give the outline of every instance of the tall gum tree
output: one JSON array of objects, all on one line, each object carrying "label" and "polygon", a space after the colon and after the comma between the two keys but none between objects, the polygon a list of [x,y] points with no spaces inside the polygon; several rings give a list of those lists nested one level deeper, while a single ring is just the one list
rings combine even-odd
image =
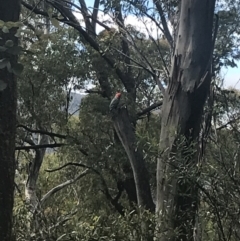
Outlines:
[{"label": "tall gum tree", "polygon": [[[12,216],[14,188],[15,160],[15,141],[16,119],[16,102],[17,98],[16,93],[16,78],[14,74],[9,72],[6,66],[1,66],[0,73],[0,81],[1,85],[0,96],[0,218],[0,240],[4,241],[8,241],[12,240],[11,234],[12,226]],[[0,0],[0,20],[4,22],[15,22],[19,21],[20,9],[20,0]],[[9,31],[5,28],[0,28],[0,46],[4,46],[7,40],[11,41],[14,45],[18,45],[18,39],[15,37],[16,29],[12,27]],[[16,56],[10,54],[5,51],[0,53],[0,58],[1,62],[5,59],[9,59],[12,66],[16,63],[17,59]]]},{"label": "tall gum tree", "polygon": [[[213,44],[213,22],[214,16],[215,0],[185,0],[181,1],[178,32],[176,36],[175,49],[172,58],[172,64],[168,86],[166,90],[162,108],[162,115],[160,141],[160,150],[162,154],[159,158],[157,166],[157,205],[156,210],[158,217],[158,223],[164,227],[158,240],[164,241],[169,240],[189,241],[194,240],[194,229],[198,198],[197,197],[198,190],[194,184],[186,178],[180,178],[173,174],[176,169],[181,165],[189,169],[197,164],[198,160],[195,150],[190,155],[183,152],[178,145],[178,140],[184,140],[184,149],[193,145],[193,150],[198,149],[197,144],[194,146],[199,136],[203,110],[204,105],[210,89],[211,75],[211,59]],[[175,153],[180,152],[180,157],[178,160]]]}]

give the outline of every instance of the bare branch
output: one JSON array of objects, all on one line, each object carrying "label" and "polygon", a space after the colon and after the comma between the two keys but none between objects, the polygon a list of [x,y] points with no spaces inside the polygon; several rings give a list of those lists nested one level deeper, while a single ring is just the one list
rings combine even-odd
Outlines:
[{"label": "bare branch", "polygon": [[49,172],[53,172],[58,171],[68,166],[77,166],[86,168],[92,170],[96,173],[99,174],[99,172],[93,168],[84,164],[80,163],[76,163],[70,162],[66,164],[64,164],[64,165],[54,169],[47,169],[44,171]]},{"label": "bare branch", "polygon": [[[36,133],[49,136],[52,137],[56,137],[64,139],[66,139],[68,138],[74,141],[76,145],[81,145],[80,141],[76,138],[72,136],[69,136],[56,133],[49,132],[41,130],[34,130],[26,126],[20,124],[20,125],[17,126],[17,128],[23,128],[29,132],[34,133]],[[65,143],[59,143],[43,145],[35,145],[35,143],[31,140],[27,138],[24,138],[24,141],[31,145],[29,146],[19,146],[14,149],[17,150],[28,150],[33,149],[35,150],[45,148],[51,148],[60,147],[64,145],[68,145]],[[88,156],[88,155],[87,151],[79,147],[78,148],[78,149],[83,155]]]},{"label": "bare branch", "polygon": [[158,102],[153,104],[148,107],[140,112],[137,113],[138,118],[139,117],[150,112],[151,111],[157,108],[158,107],[162,106],[162,103],[164,102],[160,101]]},{"label": "bare branch", "polygon": [[73,179],[68,180],[65,182],[61,184],[60,184],[52,189],[41,198],[40,203],[41,205],[45,203],[47,199],[57,192],[70,185],[74,183],[81,178],[85,176],[89,173],[89,170],[88,169],[84,171],[78,175]]},{"label": "bare branch", "polygon": [[46,144],[42,145],[26,146],[19,146],[15,147],[15,150],[34,150],[39,149],[50,148],[54,148],[61,147],[67,144],[61,143],[57,143],[55,144]]},{"label": "bare branch", "polygon": [[226,123],[221,126],[217,127],[216,130],[220,130],[225,128],[229,125],[232,125],[233,124],[240,119],[240,115],[239,117],[235,118],[231,120],[230,120]]},{"label": "bare branch", "polygon": [[166,62],[163,57],[162,51],[161,50],[159,46],[159,43],[158,45],[156,41],[150,34],[149,36],[150,38],[153,42],[157,48],[163,63],[164,67],[165,70],[168,77],[170,76],[169,70],[168,70]]},{"label": "bare branch", "polygon": [[126,55],[118,49],[114,47],[112,47],[114,50],[130,59],[130,60],[139,66],[143,69],[147,71],[147,72],[153,76],[155,76],[154,72],[148,68],[146,67],[142,64],[135,60],[129,56]]},{"label": "bare branch", "polygon": [[150,68],[153,74],[155,71],[151,64],[144,54],[143,55],[137,46],[134,38],[130,32],[126,29],[123,30],[127,33],[129,38],[131,38],[131,43],[134,49],[139,55],[142,59],[144,59],[149,68]]},{"label": "bare branch", "polygon": [[65,135],[60,134],[56,133],[49,132],[47,131],[39,130],[35,130],[28,127],[24,125],[20,124],[16,126],[18,127],[16,128],[23,128],[29,132],[34,133],[40,134],[47,135],[51,137],[56,137],[66,139],[67,136]]},{"label": "bare branch", "polygon": [[[157,25],[156,26],[162,31],[163,34],[164,32],[164,30],[156,19],[157,18],[155,18],[148,13],[147,12],[147,11],[142,12]],[[139,10],[142,11],[143,9],[139,6],[141,5],[135,4],[135,3],[131,1],[130,4],[131,4]]]},{"label": "bare branch", "polygon": [[52,169],[48,169],[44,171],[50,172],[54,172],[62,169],[68,166],[77,166],[86,168],[93,171],[95,173],[99,176],[102,184],[103,190],[102,190],[106,197],[120,214],[123,215],[124,215],[124,209],[122,205],[117,202],[118,200],[118,198],[113,198],[109,192],[108,187],[105,180],[103,176],[99,171],[94,168],[81,163],[76,163],[70,162],[66,164],[62,166],[61,166],[58,168]]},{"label": "bare branch", "polygon": [[155,4],[157,9],[160,16],[163,27],[163,32],[171,47],[173,50],[173,39],[168,27],[167,24],[166,18],[165,18],[163,10],[161,4],[159,0],[153,0],[153,1]]}]

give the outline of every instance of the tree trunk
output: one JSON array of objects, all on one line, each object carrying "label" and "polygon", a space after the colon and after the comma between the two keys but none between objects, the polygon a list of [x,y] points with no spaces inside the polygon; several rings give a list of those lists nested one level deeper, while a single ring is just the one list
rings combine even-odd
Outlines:
[{"label": "tree trunk", "polygon": [[[199,135],[203,109],[206,98],[209,92],[211,78],[210,65],[213,44],[212,34],[215,0],[185,0],[181,2],[181,8],[179,26],[176,42],[174,55],[172,59],[172,65],[171,74],[168,87],[166,91],[162,109],[162,117],[160,141],[160,149],[162,154],[158,160],[157,171],[157,206],[156,210],[158,218],[158,223],[161,228],[158,240],[185,241],[192,241],[198,200],[198,190],[189,176],[190,171],[196,166],[198,160],[196,152],[197,145],[193,145],[197,140]],[[180,167],[185,169],[185,176],[181,178],[177,176]],[[193,148],[189,155],[189,148]]]},{"label": "tree trunk", "polygon": [[[34,213],[38,207],[39,201],[37,197],[36,190],[37,192],[37,182],[39,174],[39,173],[43,160],[46,150],[47,149],[38,149],[34,151],[36,152],[34,160],[30,163],[28,173],[28,178],[26,182],[25,191],[25,197],[30,209],[30,213]],[[48,136],[44,135],[40,137],[39,145],[41,145],[48,144]]]},{"label": "tree trunk", "polygon": [[133,172],[136,188],[138,204],[141,207],[154,212],[155,207],[152,198],[147,168],[146,169],[145,163],[142,152],[137,148],[135,134],[133,129],[133,125],[131,123],[129,119],[128,113],[126,108],[120,108],[118,112],[113,118],[114,127],[123,146],[128,156]]},{"label": "tree trunk", "polygon": [[[12,240],[12,214],[14,199],[14,187],[15,165],[15,142],[16,120],[16,103],[17,99],[16,92],[16,78],[14,74],[9,72],[6,67],[0,69],[0,84],[1,88],[0,93],[0,241],[8,241]],[[0,20],[6,22],[10,21],[15,22],[19,21],[20,9],[20,2],[17,0],[0,0]],[[19,40],[15,37],[16,29],[11,28],[8,33],[4,33],[0,28],[0,46],[4,46],[6,40],[12,40],[16,46]],[[6,58],[10,58],[11,63],[16,63],[17,58],[8,54],[5,52],[0,52],[0,60]]]},{"label": "tree trunk", "polygon": [[[29,165],[28,172],[28,176],[25,187],[25,196],[26,202],[28,206],[28,210],[29,210],[27,215],[29,220],[28,227],[30,233],[34,233],[39,232],[40,228],[39,219],[39,214],[41,217],[42,213],[38,211],[41,209],[39,200],[37,196],[37,182],[39,174],[39,173],[43,160],[46,151],[46,147],[45,149],[36,149],[35,152],[36,153],[34,158],[30,164]],[[41,145],[47,144],[49,143],[48,138],[49,137],[45,135],[41,136],[40,134],[38,144]],[[42,238],[45,237],[41,233]]]}]

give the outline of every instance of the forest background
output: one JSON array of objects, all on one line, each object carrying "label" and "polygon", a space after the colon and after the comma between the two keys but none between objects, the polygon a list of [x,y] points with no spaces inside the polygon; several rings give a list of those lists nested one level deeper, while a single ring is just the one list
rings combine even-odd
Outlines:
[{"label": "forest background", "polygon": [[[236,0],[152,0],[113,0],[78,1],[64,0],[8,0],[0,0],[0,181],[0,218],[0,240],[6,241],[19,240],[77,240],[208,241],[237,241],[240,237],[239,209],[240,191],[240,154],[239,109],[240,95],[238,87],[240,51],[240,2]],[[109,104],[117,91],[123,92],[120,104],[114,113],[110,113]],[[85,94],[83,99],[75,93]]]}]

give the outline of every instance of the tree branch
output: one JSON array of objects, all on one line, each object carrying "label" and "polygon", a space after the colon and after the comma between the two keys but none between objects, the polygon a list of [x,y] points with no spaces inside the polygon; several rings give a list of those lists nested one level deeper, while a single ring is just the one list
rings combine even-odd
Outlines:
[{"label": "tree branch", "polygon": [[[21,1],[21,3],[24,7],[33,12],[36,14],[39,14],[46,17],[49,17],[49,14],[48,13],[37,8],[37,6],[34,7],[27,3],[23,1]],[[55,18],[59,17],[56,15],[51,16]]]},{"label": "tree branch", "polygon": [[159,23],[156,19],[156,18],[152,16],[145,11],[142,10],[144,9],[141,9],[140,5],[136,4],[135,3],[131,1],[130,4],[131,4],[138,9],[138,10],[143,12],[147,17],[151,19],[162,32],[163,33],[164,33],[164,29],[161,27]]},{"label": "tree branch", "polygon": [[[123,215],[124,215],[124,209],[122,205],[117,202],[118,200],[118,198],[113,198],[109,192],[106,182],[104,178],[100,172],[94,168],[90,166],[84,165],[86,164],[70,162],[64,165],[54,169],[48,169],[44,171],[50,172],[54,172],[62,169],[68,166],[77,166],[86,168],[93,171],[95,173],[100,177],[103,188],[103,190],[102,190],[106,197],[120,214]],[[116,196],[118,197],[118,195]]]},{"label": "tree branch", "polygon": [[153,42],[157,48],[159,53],[164,66],[165,72],[166,70],[166,74],[169,78],[170,74],[169,71],[167,67],[166,61],[165,61],[161,50],[158,43],[156,41],[150,34],[149,36],[150,38]]},{"label": "tree branch", "polygon": [[166,18],[165,18],[163,10],[161,4],[159,0],[153,0],[153,1],[155,4],[157,9],[160,16],[163,27],[163,32],[171,47],[173,50],[173,39],[168,27],[167,24]]},{"label": "tree branch", "polygon": [[92,16],[92,27],[94,32],[96,32],[96,25],[97,21],[96,23],[99,8],[100,0],[95,0],[94,5]]},{"label": "tree branch", "polygon": [[33,150],[47,148],[55,148],[64,146],[67,144],[61,143],[56,143],[54,144],[46,144],[42,145],[26,146],[19,146],[15,147],[15,150]]},{"label": "tree branch", "polygon": [[47,193],[44,195],[40,201],[41,206],[44,202],[46,202],[47,199],[57,192],[66,187],[74,183],[81,178],[85,176],[89,173],[89,170],[88,169],[84,171],[75,177],[75,178],[68,180],[65,182],[61,184],[60,184],[52,189]]},{"label": "tree branch", "polygon": [[162,106],[162,103],[164,102],[160,101],[158,102],[153,104],[148,107],[140,112],[137,113],[137,116],[140,117],[145,114],[146,114],[151,111],[157,108],[158,107]]},{"label": "tree branch", "polygon": [[220,130],[225,128],[229,125],[230,125],[234,123],[240,119],[240,117],[237,117],[237,118],[230,120],[226,123],[221,126],[217,127],[216,130]]},{"label": "tree branch", "polygon": [[[64,139],[66,139],[68,138],[76,142],[75,143],[75,144],[80,145],[82,144],[75,138],[71,136],[64,135],[56,133],[49,132],[41,130],[35,130],[21,124],[16,127],[18,128],[23,128],[29,132],[34,133],[36,133],[49,136],[52,137],[56,137]],[[26,150],[35,149],[50,148],[59,147],[64,145],[68,145],[65,143],[54,144],[42,145],[34,145],[34,143],[32,140],[30,143],[30,140],[25,138],[24,141],[31,145],[29,146],[19,146],[14,149],[17,150]],[[83,155],[88,156],[88,152],[81,148],[78,148],[78,149]]]},{"label": "tree branch", "polygon": [[82,8],[81,12],[83,16],[86,27],[87,32],[90,34],[91,34],[91,33],[95,35],[96,34],[93,29],[93,25],[91,23],[89,19],[89,15],[85,0],[79,0],[80,6],[81,4],[81,10]]},{"label": "tree branch", "polygon": [[70,163],[67,163],[57,168],[51,169],[47,169],[44,171],[49,172],[53,172],[58,171],[68,166],[74,166],[83,167],[91,170],[95,172],[96,174],[100,174],[97,170],[91,167],[81,163],[68,162]]},{"label": "tree branch", "polygon": [[124,63],[126,64],[127,70],[127,74],[129,74],[131,70],[130,63],[130,59],[127,57],[130,56],[130,52],[127,40],[126,31],[124,31],[125,29],[124,20],[122,15],[122,11],[120,3],[119,2],[115,8],[116,20],[116,22],[120,28],[120,30],[124,30],[122,32],[123,37],[122,35],[121,39],[122,51],[124,54]]},{"label": "tree branch", "polygon": [[39,130],[35,130],[28,127],[24,125],[20,124],[16,126],[18,127],[16,128],[22,128],[28,131],[28,132],[40,134],[47,135],[51,137],[56,137],[66,139],[67,136],[65,135],[60,134],[56,133],[49,132],[47,131]]}]

